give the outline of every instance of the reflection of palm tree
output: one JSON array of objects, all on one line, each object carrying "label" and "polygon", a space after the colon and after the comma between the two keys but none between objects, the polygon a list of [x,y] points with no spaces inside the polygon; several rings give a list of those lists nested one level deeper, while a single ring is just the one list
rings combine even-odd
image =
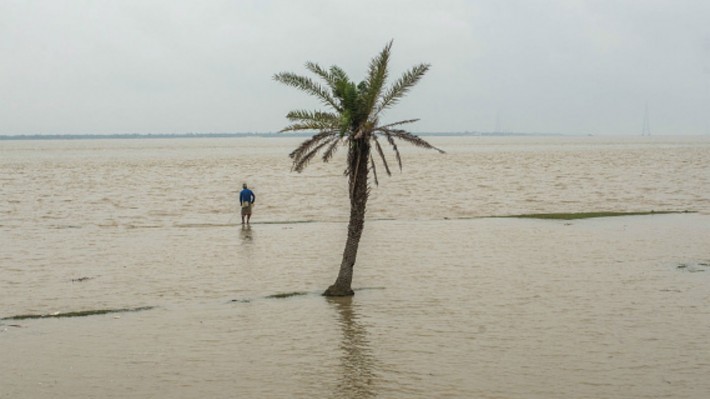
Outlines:
[{"label": "reflection of palm tree", "polygon": [[334,305],[338,312],[340,326],[342,330],[342,339],[340,347],[341,351],[341,377],[333,397],[342,398],[372,398],[376,396],[375,380],[376,376],[374,372],[375,360],[372,355],[371,350],[368,346],[367,333],[364,327],[358,321],[352,303],[352,297],[330,297],[329,302]]}]

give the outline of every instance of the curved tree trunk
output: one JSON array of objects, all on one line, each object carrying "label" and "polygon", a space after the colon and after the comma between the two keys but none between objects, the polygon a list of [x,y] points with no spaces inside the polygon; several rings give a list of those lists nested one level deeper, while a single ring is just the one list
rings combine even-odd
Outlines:
[{"label": "curved tree trunk", "polygon": [[328,296],[353,296],[354,292],[351,287],[354,266],[356,259],[359,243],[364,227],[365,212],[369,192],[368,187],[368,165],[370,146],[367,140],[359,139],[351,143],[350,153],[348,157],[350,174],[349,181],[350,204],[351,208],[347,238],[339,273],[335,283],[326,290],[323,295]]}]

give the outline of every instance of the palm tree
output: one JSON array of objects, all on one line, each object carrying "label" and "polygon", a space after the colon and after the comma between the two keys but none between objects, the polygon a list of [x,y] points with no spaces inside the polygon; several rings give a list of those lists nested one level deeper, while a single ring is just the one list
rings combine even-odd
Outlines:
[{"label": "palm tree", "polygon": [[323,111],[293,110],[286,115],[291,124],[280,131],[317,131],[314,135],[302,143],[290,155],[293,161],[292,170],[300,172],[320,153],[324,162],[328,162],[340,146],[347,146],[347,164],[344,174],[348,177],[350,206],[350,216],[346,243],[337,280],[323,294],[327,296],[349,296],[354,294],[351,285],[359,242],[363,231],[366,207],[369,192],[368,177],[371,169],[375,184],[378,184],[374,151],[378,155],[387,174],[392,175],[380,142],[385,140],[392,148],[401,171],[402,166],[400,154],[395,140],[401,140],[419,147],[442,151],[419,137],[401,129],[401,125],[412,123],[419,119],[404,120],[387,124],[380,124],[379,119],[382,113],[397,103],[423,76],[429,70],[430,64],[419,64],[407,71],[389,87],[385,88],[392,44],[391,40],[380,53],[370,61],[367,79],[356,85],[341,68],[334,66],[327,70],[312,62],[306,62],[306,69],[324,81],[325,86],[307,77],[285,72],[274,75],[274,80],[303,91],[318,98],[329,110]]}]

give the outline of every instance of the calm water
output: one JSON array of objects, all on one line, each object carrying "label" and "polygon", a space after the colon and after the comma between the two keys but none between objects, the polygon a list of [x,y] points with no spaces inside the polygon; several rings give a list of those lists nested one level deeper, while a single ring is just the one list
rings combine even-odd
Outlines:
[{"label": "calm water", "polygon": [[[301,140],[291,138],[40,141],[0,142],[0,316],[153,306],[153,310],[77,318],[0,321],[0,398],[85,397],[120,398],[322,398],[710,398],[710,238],[710,138],[521,138],[433,137],[429,140],[449,153],[441,155],[402,146],[404,170],[388,178],[380,166],[380,187],[373,187],[354,280],[355,298],[328,300],[319,295],[335,278],[345,237],[348,200],[342,153],[329,164],[314,163],[304,174],[291,173],[287,155]],[[689,210],[697,213],[560,221],[487,218],[522,213],[599,211]],[[236,192],[246,180],[258,195],[252,225],[244,229],[235,215]],[[267,296],[296,291],[307,294],[281,299]]]}]

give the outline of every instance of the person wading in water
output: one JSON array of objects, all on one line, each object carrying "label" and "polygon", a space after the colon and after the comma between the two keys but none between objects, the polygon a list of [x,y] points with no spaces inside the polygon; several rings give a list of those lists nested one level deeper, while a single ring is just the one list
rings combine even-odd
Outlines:
[{"label": "person wading in water", "polygon": [[245,224],[245,216],[246,218],[246,223],[249,224],[252,212],[252,208],[255,201],[255,195],[252,190],[248,189],[246,183],[243,184],[243,189],[240,193],[239,197],[241,208],[241,214],[242,224]]}]

